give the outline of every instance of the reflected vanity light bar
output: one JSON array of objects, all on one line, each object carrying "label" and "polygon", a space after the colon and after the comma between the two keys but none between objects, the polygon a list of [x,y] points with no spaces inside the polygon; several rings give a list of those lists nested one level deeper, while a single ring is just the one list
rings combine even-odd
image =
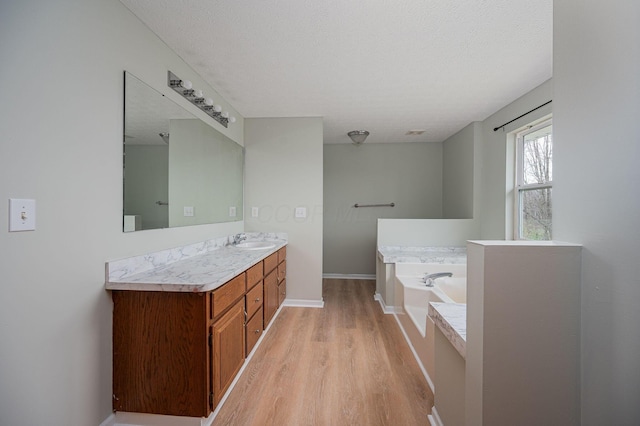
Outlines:
[{"label": "reflected vanity light bar", "polygon": [[237,119],[233,116],[230,116],[228,112],[222,111],[222,107],[219,105],[215,105],[213,99],[209,98],[206,98],[202,90],[194,89],[191,81],[187,80],[183,80],[170,71],[168,71],[168,86],[178,93],[226,128],[227,128],[229,123],[235,123]]}]

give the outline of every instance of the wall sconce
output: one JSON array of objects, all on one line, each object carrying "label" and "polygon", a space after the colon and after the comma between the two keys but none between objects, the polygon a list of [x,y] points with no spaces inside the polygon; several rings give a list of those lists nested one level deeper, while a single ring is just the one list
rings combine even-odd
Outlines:
[{"label": "wall sconce", "polygon": [[227,128],[229,123],[235,123],[237,119],[233,116],[230,116],[228,112],[222,110],[222,106],[214,104],[213,99],[204,97],[202,90],[194,89],[191,81],[187,80],[182,80],[170,71],[168,71],[168,86],[178,93],[183,97],[203,111],[226,128]]}]

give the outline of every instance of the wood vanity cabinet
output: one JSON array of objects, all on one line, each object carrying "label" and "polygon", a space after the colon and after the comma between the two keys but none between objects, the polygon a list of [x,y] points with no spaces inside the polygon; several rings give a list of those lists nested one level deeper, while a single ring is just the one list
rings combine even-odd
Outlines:
[{"label": "wood vanity cabinet", "polygon": [[135,291],[113,291],[114,310],[113,317],[113,410],[120,411],[198,417],[207,417],[219,402],[245,361],[245,307],[246,275],[244,272],[214,291],[200,293]]},{"label": "wood vanity cabinet", "polygon": [[203,293],[113,290],[113,410],[120,411],[194,417],[208,417],[218,404],[240,370],[248,353],[252,350],[285,297],[286,249],[282,248],[214,290]]},{"label": "wood vanity cabinet", "polygon": [[211,376],[212,372],[210,337],[210,293],[187,293],[132,291],[112,291],[114,305],[113,320],[113,410],[120,411],[184,416],[207,417],[211,411],[213,401],[209,399],[212,392]]}]

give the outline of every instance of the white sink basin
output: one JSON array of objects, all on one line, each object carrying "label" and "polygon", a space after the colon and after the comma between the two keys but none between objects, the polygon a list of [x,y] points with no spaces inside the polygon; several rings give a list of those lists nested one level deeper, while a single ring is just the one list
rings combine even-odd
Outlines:
[{"label": "white sink basin", "polygon": [[235,247],[238,248],[248,250],[255,250],[270,249],[275,247],[275,243],[267,241],[247,241],[249,242],[244,242],[236,244]]}]

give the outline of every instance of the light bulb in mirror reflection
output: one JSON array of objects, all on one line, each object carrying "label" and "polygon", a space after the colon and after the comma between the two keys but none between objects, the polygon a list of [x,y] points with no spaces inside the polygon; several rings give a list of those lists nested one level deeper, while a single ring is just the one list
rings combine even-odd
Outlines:
[{"label": "light bulb in mirror reflection", "polygon": [[222,111],[222,107],[219,105],[215,105],[214,107],[214,111],[219,113],[220,112]]},{"label": "light bulb in mirror reflection", "polygon": [[225,111],[221,113],[221,117],[225,118],[229,118],[229,113]]},{"label": "light bulb in mirror reflection", "polygon": [[213,104],[213,100],[211,98],[207,98],[206,100],[205,98],[205,104],[208,106],[212,106]]},{"label": "light bulb in mirror reflection", "polygon": [[236,122],[236,118],[234,116],[230,116],[232,117],[229,117],[229,123],[234,123]]},{"label": "light bulb in mirror reflection", "polygon": [[192,88],[192,82],[188,80],[181,80],[180,85],[182,87],[188,90]]},{"label": "light bulb in mirror reflection", "polygon": [[203,97],[203,93],[202,90],[195,90],[194,92],[194,96],[197,98],[201,98]]}]

